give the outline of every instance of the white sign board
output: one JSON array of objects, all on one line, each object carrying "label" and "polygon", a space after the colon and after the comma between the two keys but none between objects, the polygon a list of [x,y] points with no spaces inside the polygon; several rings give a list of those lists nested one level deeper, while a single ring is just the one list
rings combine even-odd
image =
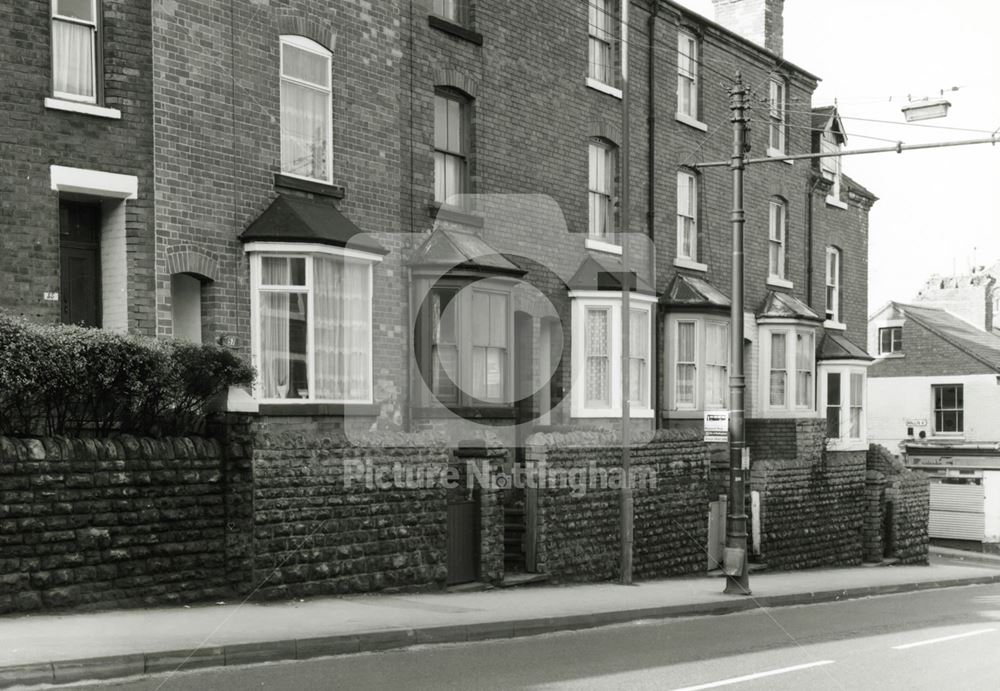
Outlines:
[{"label": "white sign board", "polygon": [[926,419],[905,419],[905,426],[910,427],[926,427],[928,423]]},{"label": "white sign board", "polygon": [[729,411],[721,410],[705,411],[704,416],[704,442],[715,442],[728,443],[729,439]]}]

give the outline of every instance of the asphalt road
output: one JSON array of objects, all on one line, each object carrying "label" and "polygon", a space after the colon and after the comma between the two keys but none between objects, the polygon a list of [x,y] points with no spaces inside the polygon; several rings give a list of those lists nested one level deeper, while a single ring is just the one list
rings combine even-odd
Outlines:
[{"label": "asphalt road", "polygon": [[153,676],[121,682],[102,682],[101,688],[154,690],[209,689],[503,689],[704,689],[713,688],[752,689],[1000,689],[1000,585],[954,588],[732,615],[636,623],[599,629],[506,640],[412,648],[405,650]]}]

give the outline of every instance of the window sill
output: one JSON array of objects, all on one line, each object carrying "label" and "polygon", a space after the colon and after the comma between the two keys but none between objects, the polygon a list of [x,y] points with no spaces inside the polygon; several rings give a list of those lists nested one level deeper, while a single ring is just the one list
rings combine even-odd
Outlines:
[{"label": "window sill", "polygon": [[121,120],[121,111],[117,109],[99,106],[94,104],[73,101],[55,98],[47,97],[44,102],[45,108],[53,110],[58,110],[86,114],[111,119]]},{"label": "window sill", "polygon": [[880,353],[878,356],[879,359],[900,359],[905,357],[905,353],[892,352],[894,353]]},{"label": "window sill", "polygon": [[345,188],[341,186],[304,179],[280,173],[275,173],[273,182],[275,187],[307,192],[336,199],[343,199],[345,195]]},{"label": "window sill", "polygon": [[840,322],[827,319],[823,322],[823,327],[828,330],[845,331],[847,327],[846,328],[846,324]]},{"label": "window sill", "polygon": [[700,121],[686,114],[678,112],[679,113],[675,113],[675,119],[679,122],[704,132],[707,132],[708,128],[707,124]]},{"label": "window sill", "polygon": [[791,281],[777,276],[769,276],[766,281],[766,285],[774,288],[789,289],[793,289],[794,285]]},{"label": "window sill", "polygon": [[700,410],[686,409],[669,409],[661,411],[661,418],[664,419],[689,420],[703,420],[704,416],[704,411]]},{"label": "window sill", "polygon": [[260,402],[259,407],[259,414],[273,417],[304,416],[359,417],[370,417],[379,415],[379,405],[359,403],[357,404],[327,403],[303,401],[292,403],[274,403]]},{"label": "window sill", "polygon": [[622,247],[616,244],[588,237],[585,240],[585,247],[590,250],[598,251],[616,255],[622,255]]},{"label": "window sill", "polygon": [[411,416],[415,419],[432,419],[461,417],[467,419],[515,419],[517,410],[512,406],[455,406],[417,406],[411,407]]},{"label": "window sill", "polygon": [[708,271],[708,267],[707,265],[685,257],[676,257],[673,261],[674,266],[680,268],[687,269],[704,273]]},{"label": "window sill", "polygon": [[428,22],[429,26],[452,36],[480,46],[483,44],[483,37],[480,33],[442,17],[433,14],[428,16]]},{"label": "window sill", "polygon": [[825,200],[826,205],[844,210],[848,209],[848,204],[835,197],[828,195]]},{"label": "window sill", "polygon": [[[779,150],[768,147],[766,152],[766,156],[774,158],[779,158],[784,157],[788,155],[786,151]],[[785,159],[783,162],[790,165],[794,165],[794,161]]]},{"label": "window sill", "polygon": [[463,209],[452,206],[442,204],[438,202],[432,202],[428,207],[431,217],[436,220],[451,222],[473,227],[480,228],[484,227],[484,219],[480,216]]},{"label": "window sill", "polygon": [[587,76],[586,83],[587,87],[614,97],[620,99],[622,98],[622,90]]}]

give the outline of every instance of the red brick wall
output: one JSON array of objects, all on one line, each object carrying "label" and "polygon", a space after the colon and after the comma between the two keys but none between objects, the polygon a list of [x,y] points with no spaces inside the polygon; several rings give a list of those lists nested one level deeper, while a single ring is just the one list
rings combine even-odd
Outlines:
[{"label": "red brick wall", "polygon": [[869,368],[868,377],[877,377],[924,376],[931,372],[936,376],[954,376],[974,374],[994,374],[993,370],[911,319],[905,319],[902,329],[903,357],[894,357],[879,359]]}]

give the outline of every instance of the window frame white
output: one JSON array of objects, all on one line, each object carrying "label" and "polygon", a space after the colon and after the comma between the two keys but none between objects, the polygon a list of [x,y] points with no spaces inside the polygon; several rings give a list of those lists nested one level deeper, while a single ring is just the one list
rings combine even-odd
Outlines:
[{"label": "window frame white", "polygon": [[[783,156],[787,154],[787,81],[780,77],[772,77],[769,81],[768,108],[768,139],[766,152],[768,156]],[[777,139],[777,147],[772,145]]]},{"label": "window frame white", "polygon": [[[103,70],[101,44],[101,25],[100,18],[101,6],[99,0],[89,0],[93,17],[91,21],[59,14],[58,10],[59,0],[50,0],[50,40],[51,44],[50,59],[52,74],[51,86],[53,98],[76,103],[98,105],[100,98],[100,92],[102,84]],[[93,63],[93,77],[92,84],[93,96],[87,96],[64,91],[55,90],[55,48],[54,27],[56,22],[62,22],[91,27],[91,52]]]},{"label": "window frame white", "polygon": [[[788,204],[782,198],[772,198],[769,202],[768,266],[768,281],[786,281],[787,267],[786,259],[787,255]],[[771,251],[777,246],[776,267]],[[780,223],[775,222],[780,219]]]},{"label": "window frame white", "polygon": [[[448,204],[447,200],[453,196],[463,200],[470,191],[469,164],[471,145],[470,128],[469,99],[449,90],[439,89],[434,91],[434,130],[433,153],[434,158],[433,195],[435,203],[454,208],[461,207],[461,204]],[[458,106],[458,150],[438,147],[437,134],[438,125],[437,118],[438,109],[437,104],[439,99],[445,102],[446,114],[449,105],[454,104]],[[457,179],[457,189],[449,192],[445,183],[441,195],[438,189],[437,158],[440,154],[446,163],[449,159],[457,159],[460,164],[460,173]],[[445,139],[449,139],[446,131]],[[444,126],[447,131],[447,123]]]},{"label": "window frame white", "polygon": [[[862,451],[868,449],[867,424],[868,407],[867,372],[870,363],[852,360],[829,360],[819,362],[817,367],[818,399],[821,403],[821,418],[826,420],[828,416],[829,375],[834,374],[840,376],[840,392],[838,425],[840,434],[835,437],[826,437],[826,449],[837,451]],[[854,406],[855,378],[861,376],[861,402],[859,418],[859,433],[856,437],[851,434],[851,413]]]},{"label": "window frame white", "polygon": [[[571,416],[575,418],[621,418],[622,358],[621,324],[622,306],[622,293],[618,291],[570,291],[571,301],[572,336],[571,345]],[[609,310],[610,407],[591,407],[586,404],[586,363],[585,318],[588,309],[605,309]],[[653,348],[653,330],[657,297],[633,292],[630,296],[630,310],[647,312],[646,356],[647,362],[645,381],[645,401],[630,401],[630,418],[654,418],[652,403],[652,359],[655,355]]]},{"label": "window frame white", "polygon": [[431,4],[431,13],[448,21],[460,25],[465,25],[468,20],[468,0],[434,0]]},{"label": "window frame white", "polygon": [[[615,206],[616,196],[615,184],[617,160],[617,147],[612,143],[602,139],[592,138],[588,143],[588,225],[587,238],[592,241],[603,243],[612,246],[620,246]],[[603,236],[595,232],[598,219],[595,215],[595,207],[591,199],[596,195],[604,201],[606,231]],[[606,189],[602,190],[594,182],[601,177],[594,171],[595,151],[598,158],[603,158],[604,168],[604,184]]]},{"label": "window frame white", "polygon": [[[615,78],[615,34],[616,16],[614,10],[614,0],[588,0],[587,4],[588,42],[587,57],[587,80],[616,89]],[[595,44],[606,53],[607,64],[596,63],[592,60]],[[603,17],[605,24],[598,24],[594,22],[594,17]]]},{"label": "window frame white", "polygon": [[[888,325],[878,327],[876,333],[876,337],[878,353],[881,356],[899,355],[903,352],[902,325]],[[882,336],[883,332],[889,332],[890,350],[883,349]],[[894,336],[897,331],[899,336],[898,341]],[[898,342],[898,349],[896,346]]]},{"label": "window frame white", "polygon": [[[677,52],[677,83],[676,98],[677,102],[676,115],[682,121],[691,121],[690,124],[700,124],[700,112],[699,93],[700,89],[699,60],[700,44],[697,34],[687,29],[681,27],[678,31]],[[686,95],[687,109],[683,107],[684,100],[681,95]],[[685,50],[690,49],[690,54]]]},{"label": "window frame white", "polygon": [[[675,258],[698,262],[699,219],[698,215],[699,193],[698,187],[699,179],[697,175],[687,170],[680,170],[677,174],[677,184],[676,188],[677,200],[677,209],[676,216],[677,222],[676,239],[677,245]],[[690,235],[690,252],[685,253],[683,249],[688,232]]]},{"label": "window frame white", "polygon": [[[766,416],[781,417],[815,417],[817,413],[817,388],[816,327],[796,321],[760,323],[758,333],[759,351],[758,370],[760,374],[758,388],[760,408]],[[785,393],[783,406],[771,404],[770,391],[772,338],[773,334],[785,334]],[[809,380],[810,385],[808,390],[810,405],[798,405],[798,375],[800,371],[797,366],[798,336],[807,336],[811,339]]]},{"label": "window frame white", "polygon": [[[964,438],[966,427],[965,382],[942,382],[931,384],[930,391],[931,434],[933,437],[954,439],[959,438]],[[937,390],[947,388],[954,388],[961,392],[962,399],[961,404],[953,408],[938,408],[936,400]],[[942,431],[938,429],[937,415],[939,411],[944,412],[959,412],[962,421],[961,429],[954,431]]]},{"label": "window frame white", "polygon": [[[671,417],[684,417],[688,414],[700,414],[705,410],[724,410],[728,408],[729,375],[731,364],[731,323],[729,317],[715,314],[696,312],[677,312],[668,314],[664,322],[664,336],[666,363],[662,377],[666,414]],[[678,391],[679,379],[676,375],[678,363],[679,331],[679,323],[695,323],[695,354],[694,399],[692,403],[683,403],[679,400]],[[707,387],[709,368],[719,364],[708,362],[708,332],[710,326],[720,326],[724,329],[725,377],[723,400],[721,404],[710,404],[707,399]]]},{"label": "window frame white", "polygon": [[826,252],[826,312],[826,319],[834,324],[840,325],[844,323],[841,318],[840,307],[842,303],[841,296],[842,274],[842,253],[840,249],[834,246],[828,246]]},{"label": "window frame white", "polygon": [[[819,159],[820,171],[823,177],[831,182],[831,189],[825,199],[826,204],[832,206],[843,209],[847,209],[847,204],[841,201],[842,177],[842,158],[838,156],[826,156]],[[820,136],[820,153],[828,154],[839,153],[843,147],[837,141],[832,131],[826,130]]]},{"label": "window frame white", "polygon": [[[281,102],[281,85],[287,81],[296,86],[326,93],[325,106],[327,121],[326,144],[326,176],[321,178],[298,174],[284,169],[284,155],[279,150],[279,166],[282,175],[298,179],[332,185],[333,175],[333,121],[332,98],[333,85],[332,68],[332,53],[328,49],[312,40],[300,35],[284,34],[279,37],[279,131],[284,116],[284,106]],[[328,84],[324,86],[289,76],[284,73],[284,45],[314,54],[325,59]],[[279,148],[284,149],[284,134],[279,132]]]},{"label": "window frame white", "polygon": [[[256,371],[261,371],[261,329],[259,325],[262,264],[262,257],[305,258],[305,286],[296,292],[307,292],[307,377],[309,398],[264,398],[261,393],[259,378],[254,382],[253,397],[260,404],[300,405],[323,404],[363,405],[374,403],[374,333],[375,327],[373,310],[374,292],[374,267],[384,259],[381,255],[348,248],[311,243],[253,242],[245,244],[244,249],[250,265],[251,329],[251,351],[252,363]],[[367,396],[361,399],[325,399],[315,398],[315,346],[314,339],[315,325],[314,312],[315,308],[313,272],[313,259],[318,255],[335,256],[368,264],[368,310],[369,318],[368,361],[369,367]]]}]

